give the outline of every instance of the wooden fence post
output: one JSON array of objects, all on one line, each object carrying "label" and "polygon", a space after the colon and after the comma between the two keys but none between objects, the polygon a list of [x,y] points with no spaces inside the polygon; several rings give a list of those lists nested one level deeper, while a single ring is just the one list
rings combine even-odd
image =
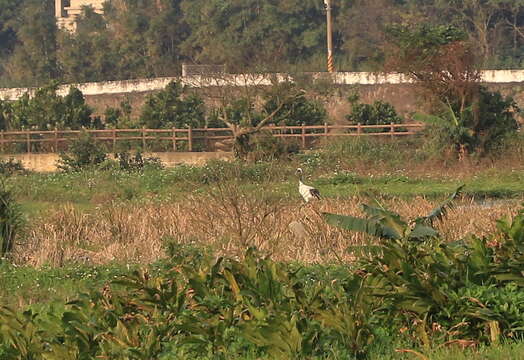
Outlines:
[{"label": "wooden fence post", "polygon": [[58,151],[58,130],[56,126],[54,129],[54,152],[57,153]]},{"label": "wooden fence post", "polygon": [[306,147],[306,134],[305,123],[302,123],[301,128],[302,147],[304,150]]},{"label": "wooden fence post", "polygon": [[328,126],[327,122],[325,123],[324,124],[324,137],[326,137],[327,139],[329,128],[328,130]]},{"label": "wooden fence post", "polygon": [[360,121],[358,124],[357,122],[357,132],[358,136],[360,136],[362,131],[361,125]]},{"label": "wooden fence post", "polygon": [[208,143],[208,125],[206,124],[204,128],[204,142],[205,150],[203,151],[208,151],[209,148]]},{"label": "wooden fence post", "polygon": [[172,129],[172,135],[173,151],[175,152],[177,151],[176,140],[176,129],[174,126]]},{"label": "wooden fence post", "polygon": [[188,151],[191,152],[193,151],[193,135],[192,128],[190,125],[188,128]]},{"label": "wooden fence post", "polygon": [[116,149],[117,135],[116,129],[113,129],[112,132],[112,145],[113,153],[116,153]]},{"label": "wooden fence post", "polygon": [[146,136],[145,138],[146,134],[145,127],[143,127],[142,130],[142,151],[145,152],[146,150]]},{"label": "wooden fence post", "polygon": [[5,152],[5,148],[4,144],[5,140],[4,135],[4,130],[1,130],[1,152],[3,153]]},{"label": "wooden fence post", "polygon": [[395,134],[395,129],[394,124],[392,121],[390,124],[390,128],[391,138],[394,138]]},{"label": "wooden fence post", "polygon": [[31,153],[31,146],[30,131],[26,131],[27,150],[27,153]]}]

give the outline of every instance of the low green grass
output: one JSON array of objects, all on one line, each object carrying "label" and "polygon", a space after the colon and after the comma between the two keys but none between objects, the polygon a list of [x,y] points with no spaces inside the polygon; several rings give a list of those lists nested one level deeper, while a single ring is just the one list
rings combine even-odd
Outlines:
[{"label": "low green grass", "polygon": [[[294,174],[295,164],[279,164],[273,166],[265,165],[245,165],[220,179],[215,172],[220,170],[186,166],[158,170],[158,169],[135,173],[105,170],[88,170],[78,173],[33,174],[11,177],[6,181],[29,216],[36,215],[54,207],[69,203],[78,208],[89,210],[101,204],[115,202],[162,200],[173,201],[184,198],[189,194],[196,191],[202,191],[220,181],[240,181],[241,186],[257,192],[261,184],[265,187],[274,189],[283,197],[298,197],[296,190],[297,180]],[[460,184],[466,184],[464,194],[477,198],[521,198],[524,194],[524,170],[479,171],[475,176],[456,178],[444,177],[410,176],[400,172],[388,174],[366,176],[348,172],[323,172],[318,171],[305,182],[316,186],[324,197],[341,198],[356,196],[412,198],[418,196],[433,198],[440,198],[451,192]]]},{"label": "low green grass", "polygon": [[403,348],[400,344],[396,344],[391,343],[386,346],[378,347],[372,351],[369,357],[370,360],[398,360],[402,359],[407,360],[422,360],[426,359],[431,360],[519,360],[524,359],[524,342],[516,341],[518,342],[507,342],[499,345],[481,346],[463,349],[457,344],[446,346],[440,346],[434,349],[427,350],[421,349]]},{"label": "low green grass", "polygon": [[95,267],[91,266],[73,265],[57,268],[44,267],[39,269],[29,266],[16,266],[6,262],[0,262],[0,300],[3,305],[19,308],[34,304],[64,303],[77,297],[79,293],[99,288],[122,275],[134,270],[137,266],[117,264]]},{"label": "low green grass", "polygon": [[297,198],[295,168],[302,167],[306,175],[305,182],[315,185],[325,197],[348,197],[357,195],[377,197],[396,197],[409,198],[419,196],[440,198],[462,184],[466,184],[465,194],[478,198],[521,198],[524,194],[524,165],[522,161],[523,138],[519,136],[494,158],[470,159],[462,164],[453,158],[445,159],[429,150],[423,138],[398,139],[344,139],[331,142],[320,150],[295,155],[291,160],[281,161],[249,163],[218,161],[210,161],[203,166],[180,165],[166,170],[147,165],[142,171],[122,171],[117,164],[106,164],[98,169],[89,169],[79,172],[42,174],[24,173],[9,178],[6,182],[29,215],[36,215],[57,204],[71,203],[78,208],[87,210],[105,203],[118,202],[159,200],[176,201],[195,191],[202,191],[218,182],[234,180],[247,188],[257,191],[261,184],[274,189],[282,196]]}]

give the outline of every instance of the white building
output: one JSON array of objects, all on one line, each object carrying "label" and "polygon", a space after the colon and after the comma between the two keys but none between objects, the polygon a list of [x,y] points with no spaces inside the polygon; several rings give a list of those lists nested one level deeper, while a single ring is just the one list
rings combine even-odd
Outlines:
[{"label": "white building", "polygon": [[85,6],[89,6],[93,8],[96,13],[103,14],[103,4],[108,0],[55,0],[55,15],[57,22],[58,27],[67,30],[71,32],[76,32],[77,20],[82,14],[82,8]]}]

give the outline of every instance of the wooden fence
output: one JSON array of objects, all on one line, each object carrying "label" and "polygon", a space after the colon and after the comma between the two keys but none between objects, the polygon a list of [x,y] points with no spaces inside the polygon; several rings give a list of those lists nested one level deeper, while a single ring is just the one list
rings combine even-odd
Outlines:
[{"label": "wooden fence", "polygon": [[[0,149],[1,153],[26,152],[58,152],[67,150],[68,146],[84,132],[90,135],[94,142],[104,144],[108,150],[114,152],[124,148],[139,148],[146,151],[215,151],[219,144],[233,138],[231,129],[225,128],[189,128],[180,129],[176,128],[168,129],[121,129],[89,130],[15,131],[0,131]],[[387,136],[392,137],[413,135],[423,128],[423,124],[414,124],[364,125],[345,125],[283,126],[268,126],[262,129],[276,137],[295,139],[301,148],[306,148],[321,138],[348,136]]]}]

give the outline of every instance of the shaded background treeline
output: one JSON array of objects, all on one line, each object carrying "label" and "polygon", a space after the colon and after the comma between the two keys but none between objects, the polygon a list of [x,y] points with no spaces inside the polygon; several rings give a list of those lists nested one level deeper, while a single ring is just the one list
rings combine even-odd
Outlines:
[{"label": "shaded background treeline", "polygon": [[[325,67],[325,15],[323,0],[113,0],[106,3],[104,17],[86,8],[84,17],[79,21],[77,34],[71,34],[57,29],[54,16],[54,2],[35,0],[0,0],[0,86],[38,86],[53,80],[68,82],[83,82],[180,75],[181,63],[226,64],[229,72],[252,71],[323,71]],[[388,26],[393,23],[414,24],[423,23],[452,24],[464,30],[476,45],[479,63],[485,68],[520,68],[524,60],[524,0],[515,0],[334,0],[336,66],[338,70],[357,71],[374,71],[382,68]]]}]

